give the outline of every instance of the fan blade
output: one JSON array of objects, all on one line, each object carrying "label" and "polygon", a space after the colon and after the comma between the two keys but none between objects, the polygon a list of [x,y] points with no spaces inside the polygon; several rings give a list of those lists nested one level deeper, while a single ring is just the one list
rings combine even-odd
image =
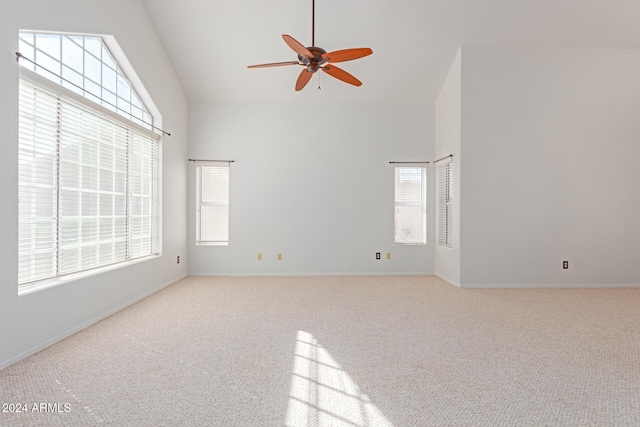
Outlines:
[{"label": "fan blade", "polygon": [[290,48],[294,50],[299,55],[304,57],[305,56],[311,58],[313,57],[313,54],[305,47],[299,42],[289,35],[283,34],[282,36],[284,40]]},{"label": "fan blade", "polygon": [[251,65],[246,68],[257,68],[274,67],[292,65],[303,65],[296,61],[288,61],[286,62],[269,63],[265,64]]},{"label": "fan blade", "polygon": [[359,80],[352,75],[341,69],[335,66],[331,65],[327,65],[321,69],[332,76],[349,84],[356,86],[360,86],[363,84]]},{"label": "fan blade", "polygon": [[349,49],[335,51],[326,53],[321,56],[328,62],[332,62],[332,63],[348,61],[361,58],[369,55],[373,53],[370,48],[355,48]]},{"label": "fan blade", "polygon": [[298,91],[302,90],[307,84],[310,80],[313,75],[313,73],[309,72],[306,68],[301,71],[296,83],[295,90]]}]

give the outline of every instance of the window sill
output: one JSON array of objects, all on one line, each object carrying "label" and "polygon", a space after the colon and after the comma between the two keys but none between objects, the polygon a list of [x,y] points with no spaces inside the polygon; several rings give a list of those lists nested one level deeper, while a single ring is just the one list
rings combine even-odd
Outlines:
[{"label": "window sill", "polygon": [[408,246],[426,246],[426,243],[409,243],[399,242],[395,242],[393,243],[397,245]]},{"label": "window sill", "polygon": [[18,291],[18,296],[23,296],[78,280],[110,271],[140,263],[159,257],[161,254],[157,254],[148,256],[93,269],[47,279],[19,286]]}]

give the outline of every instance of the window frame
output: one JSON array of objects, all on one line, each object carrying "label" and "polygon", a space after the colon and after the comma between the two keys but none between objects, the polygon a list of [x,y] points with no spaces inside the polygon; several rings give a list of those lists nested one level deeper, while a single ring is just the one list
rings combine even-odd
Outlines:
[{"label": "window frame", "polygon": [[[128,206],[133,202],[129,201],[134,197],[148,198],[149,207],[146,214],[138,215],[144,223],[140,236],[149,243],[149,252],[143,246],[142,255],[137,256],[132,253],[132,241],[134,233],[131,227],[133,212],[127,212],[126,251],[127,255],[124,259],[113,255],[114,262],[105,263],[101,261],[72,271],[62,273],[58,265],[60,259],[56,260],[55,274],[48,274],[47,277],[23,275],[19,266],[18,294],[22,295],[80,278],[119,268],[160,256],[162,252],[162,178],[162,148],[160,135],[151,131],[138,120],[133,121],[110,108],[99,104],[93,99],[84,95],[81,91],[72,89],[28,68],[21,66],[19,70],[18,87],[23,87],[23,80],[58,99],[59,103],[83,109],[96,120],[102,120],[127,129],[131,132],[130,140],[141,137],[153,143],[149,158],[152,175],[143,181],[149,186],[148,193],[134,195],[130,189],[132,177],[130,164],[133,160],[128,159],[126,169],[127,192],[126,197]],[[58,234],[52,239],[56,249],[56,258],[60,258],[60,235]],[[54,221],[59,222],[64,217],[59,208],[53,215]],[[133,143],[129,143],[127,150],[127,158],[133,158]],[[28,185],[30,181],[20,178],[20,184],[23,189],[34,188],[31,186],[24,187],[24,182]],[[58,164],[60,168],[60,153],[50,157]],[[94,142],[85,141],[77,145],[88,147]],[[93,245],[100,245],[102,241],[100,236],[93,241]],[[18,141],[20,150],[24,150],[22,135]],[[19,251],[19,263],[26,262],[37,265],[30,261],[24,261]],[[60,182],[53,182],[52,184],[60,192]],[[105,218],[113,218],[117,217],[115,209],[112,215]],[[100,40],[103,47],[107,48],[104,40]],[[95,213],[93,217],[97,221],[99,217]],[[27,140],[27,144],[38,144]],[[19,115],[23,122],[22,111]],[[19,95],[20,103],[23,95]],[[136,92],[132,85],[131,91]],[[28,270],[33,266],[27,265]],[[22,129],[23,123],[18,126]],[[22,224],[22,219],[17,220]],[[18,171],[22,171],[21,165]],[[143,176],[149,176],[142,172]],[[120,65],[116,62],[118,69]]]},{"label": "window frame", "polygon": [[[427,169],[425,165],[419,164],[411,164],[407,165],[394,167],[394,243],[404,245],[427,245]],[[410,224],[408,228],[420,230],[418,238],[410,239],[402,236],[399,231],[401,219],[400,207],[411,207],[415,208],[420,207],[420,217],[421,223],[418,225],[414,224]],[[419,194],[414,194],[415,201],[398,201],[400,190],[399,185],[403,180],[400,179],[403,174],[409,173],[409,175],[415,174],[415,171],[411,172],[410,169],[413,170],[419,169],[420,173],[420,183]]]},{"label": "window frame", "polygon": [[[51,32],[31,31],[19,31],[19,47],[20,53],[30,60],[38,63],[40,58],[47,63],[47,67],[37,66],[33,63],[19,63],[22,67],[46,78],[59,85],[83,96],[99,105],[120,115],[132,122],[139,124],[150,130],[153,128],[153,115],[146,106],[142,98],[122,68],[123,64],[118,61],[112,51],[113,46],[109,45],[103,36],[83,34],[68,34]],[[72,46],[82,51],[81,65],[71,65],[65,61],[65,46]],[[47,51],[47,47],[43,47],[39,40],[48,37],[57,37],[57,52]],[[113,79],[112,88],[105,84],[105,71],[112,73]],[[92,73],[87,72],[89,62],[97,62],[99,71]],[[94,43],[93,48],[87,48],[87,40]],[[50,43],[49,48],[54,45]]]},{"label": "window frame", "polygon": [[[203,161],[195,161],[196,171],[196,183],[195,187],[196,197],[195,244],[199,246],[229,246],[230,237],[230,166],[229,162]],[[224,189],[227,198],[222,201],[212,202],[203,201],[203,168],[218,168],[225,171],[226,181],[226,187]],[[203,207],[219,207],[226,208],[226,213],[223,228],[221,232],[225,237],[221,239],[209,240],[203,239]],[[220,182],[209,183],[215,187],[221,184]]]},{"label": "window frame", "polygon": [[442,161],[437,164],[438,198],[438,210],[437,225],[438,245],[442,247],[452,248],[453,205],[454,201],[453,188],[453,163],[451,158]]}]

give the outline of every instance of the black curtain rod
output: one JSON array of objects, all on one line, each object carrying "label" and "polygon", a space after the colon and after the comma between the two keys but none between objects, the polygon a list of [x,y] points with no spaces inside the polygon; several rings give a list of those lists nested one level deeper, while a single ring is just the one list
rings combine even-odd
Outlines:
[{"label": "black curtain rod", "polygon": [[199,159],[188,159],[188,161],[195,162],[222,162],[233,163],[236,161],[234,160],[215,160],[207,159],[209,160]]},{"label": "black curtain rod", "polygon": [[447,158],[453,157],[453,155],[451,154],[447,156],[445,156],[439,159],[434,161],[434,163],[436,163],[443,160]]},{"label": "black curtain rod", "polygon": [[393,164],[428,164],[431,162],[425,161],[412,161],[414,162],[408,161],[391,161],[388,163]]},{"label": "black curtain rod", "polygon": [[[93,96],[103,102],[131,116],[131,113],[106,100],[105,100],[82,87],[63,77],[57,74],[43,66],[37,63],[26,57],[19,52],[15,52],[16,56],[16,62],[18,62],[22,59],[27,61],[40,68],[48,72],[54,76]],[[136,118],[138,120],[154,129],[155,129],[168,136],[171,136],[171,134],[157,127],[150,123],[146,122],[142,119]]]}]

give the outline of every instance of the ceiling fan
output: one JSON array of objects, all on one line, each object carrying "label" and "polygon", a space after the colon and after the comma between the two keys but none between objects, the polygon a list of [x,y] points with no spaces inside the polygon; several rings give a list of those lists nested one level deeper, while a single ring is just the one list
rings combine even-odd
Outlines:
[{"label": "ceiling fan", "polygon": [[282,36],[287,45],[298,54],[298,61],[292,61],[252,65],[247,68],[259,68],[298,65],[305,67],[298,76],[295,87],[296,92],[302,90],[307,84],[313,75],[320,69],[331,76],[349,84],[356,86],[361,86],[362,84],[357,78],[332,64],[334,63],[348,61],[364,57],[373,53],[370,48],[354,48],[328,52],[321,48],[315,46],[315,0],[312,0],[312,47],[306,47],[289,35],[283,34]]}]

